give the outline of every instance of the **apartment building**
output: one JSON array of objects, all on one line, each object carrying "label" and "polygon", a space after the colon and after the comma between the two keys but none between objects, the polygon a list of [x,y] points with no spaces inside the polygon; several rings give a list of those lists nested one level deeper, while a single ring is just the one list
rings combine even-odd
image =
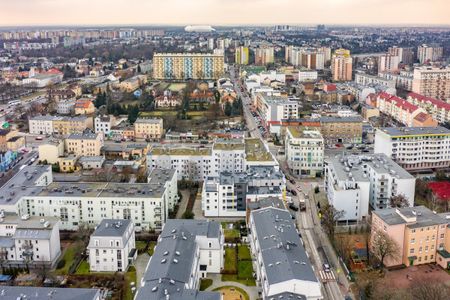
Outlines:
[{"label": "apartment building", "polygon": [[408,91],[412,91],[414,73],[410,71],[406,71],[402,70],[399,73],[381,72],[377,75],[380,77],[389,80],[393,80],[395,83],[395,87],[404,89]]},{"label": "apartment building", "polygon": [[366,219],[369,213],[369,205],[375,210],[384,209],[389,207],[389,201],[392,196],[403,195],[408,201],[410,207],[414,204],[415,184],[415,178],[391,159],[383,154],[375,154],[373,155],[352,155],[344,156],[340,155],[326,160],[324,164],[324,183],[325,189],[329,203],[334,206],[337,210],[342,210],[346,213],[341,217],[340,221],[354,222]]},{"label": "apartment building", "polygon": [[112,115],[104,115],[100,116],[101,115],[94,117],[94,129],[95,133],[102,133],[105,137],[110,135],[111,133],[111,128],[116,125],[116,120],[114,116]]},{"label": "apartment building", "polygon": [[355,83],[365,86],[374,85],[378,85],[385,86],[391,88],[395,88],[396,84],[395,80],[391,79],[387,79],[382,77],[380,77],[359,72],[355,74]]},{"label": "apartment building", "polygon": [[427,67],[420,67],[414,69],[412,87],[412,91],[423,96],[435,98],[440,100],[447,101],[450,99],[450,67],[445,68]]},{"label": "apartment building", "polygon": [[47,116],[35,116],[29,118],[29,130],[30,134],[53,134],[54,132],[54,121],[63,119],[61,118],[63,117]]},{"label": "apartment building", "polygon": [[409,47],[400,47],[394,46],[389,48],[387,53],[394,56],[398,56],[400,59],[400,63],[408,65],[412,64],[414,61],[414,53],[413,48]]},{"label": "apartment building", "polygon": [[267,65],[273,63],[274,63],[274,47],[268,46],[262,46],[260,47],[255,49],[255,65]]},{"label": "apartment building", "polygon": [[90,237],[89,243],[87,247],[89,254],[89,263],[91,272],[123,272],[127,270],[129,265],[137,258],[137,251],[135,245],[135,230],[132,220],[126,219],[103,219],[100,223]]},{"label": "apartment building", "polygon": [[0,152],[2,153],[8,151],[8,150],[17,151],[17,149],[14,150],[9,147],[8,146],[8,142],[13,140],[17,137],[17,131],[12,130],[8,129],[0,129]]},{"label": "apartment building", "polygon": [[240,46],[241,47],[236,47],[235,52],[235,63],[239,65],[247,65],[249,62],[249,49],[248,47]]},{"label": "apartment building", "polygon": [[167,192],[167,202],[168,210],[173,210],[178,202],[179,200],[177,185],[177,174],[175,169],[153,169],[149,174],[147,178],[147,183],[151,185],[157,185],[163,183],[165,188]]},{"label": "apartment building", "polygon": [[387,93],[379,93],[376,97],[376,105],[379,110],[383,113],[391,117],[398,122],[406,126],[411,127],[434,127],[438,125],[437,121],[423,109],[399,97],[391,95]]},{"label": "apartment building", "polygon": [[84,133],[80,134],[74,133],[68,136],[65,140],[65,148],[67,153],[72,154],[76,156],[100,156],[101,149],[103,146],[104,141],[104,137],[102,134],[94,133]]},{"label": "apartment building", "polygon": [[75,110],[75,100],[68,99],[66,100],[62,100],[58,101],[57,106],[57,114],[62,115],[68,115],[72,114]]},{"label": "apartment building", "polygon": [[434,62],[438,61],[442,58],[443,54],[443,47],[440,46],[435,44],[431,45],[428,45],[424,44],[420,46],[418,46],[417,53],[417,59],[419,60],[420,64],[422,64],[430,62]]},{"label": "apartment building", "polygon": [[63,156],[64,154],[64,140],[60,139],[54,139],[52,138],[43,143],[38,146],[39,160],[39,161],[43,162],[47,162],[49,164],[55,164],[59,162],[59,158]]},{"label": "apartment building", "polygon": [[388,53],[384,54],[378,58],[378,71],[381,72],[397,72],[399,68],[399,66],[401,59],[399,56],[390,54],[391,53]]},{"label": "apartment building", "polygon": [[331,56],[331,50],[325,47],[319,48],[304,47],[300,47],[286,46],[286,54],[285,61],[295,66],[299,66],[313,70],[323,70],[326,62],[330,60]]},{"label": "apartment building", "polygon": [[450,167],[450,130],[439,126],[437,127],[412,127],[408,128],[398,127],[389,127],[376,129],[374,153],[383,153],[391,158],[408,171],[416,171],[446,168]]},{"label": "apartment building", "polygon": [[4,299],[30,299],[34,298],[37,300],[44,300],[49,298],[50,296],[52,300],[67,300],[70,294],[70,300],[102,300],[103,292],[99,289],[77,288],[66,288],[44,287],[20,286],[3,286],[1,288]]},{"label": "apartment building", "polygon": [[449,231],[450,218],[448,214],[437,214],[423,206],[415,206],[417,207],[397,208],[375,211],[372,213],[372,221],[371,240],[373,240],[379,232],[384,232],[396,242],[399,252],[393,257],[389,257],[384,260],[387,267],[402,265],[411,266],[432,263],[437,263],[443,267],[448,268],[450,261],[449,251],[450,241]]},{"label": "apartment building", "polygon": [[320,123],[321,133],[327,145],[332,145],[340,143],[349,144],[360,144],[362,141],[362,117],[320,117],[319,121]]},{"label": "apartment building", "polygon": [[93,118],[84,116],[79,116],[75,117],[64,117],[53,120],[53,133],[59,135],[68,135],[74,133],[81,133],[87,129],[93,129]]},{"label": "apartment building", "polygon": [[222,77],[224,72],[224,56],[217,54],[185,53],[155,53],[153,57],[153,79],[217,79]]},{"label": "apartment building", "polygon": [[0,208],[7,212],[40,217],[58,217],[61,221],[60,227],[64,230],[76,230],[81,222],[93,227],[98,224],[104,219],[129,219],[133,221],[137,231],[153,229],[160,230],[167,219],[168,213],[168,204],[175,200],[169,198],[177,194],[176,185],[166,184],[166,179],[155,177],[151,184],[147,183],[134,183],[136,184],[99,182],[83,183],[53,182],[52,174],[50,166],[27,166],[0,188],[0,194],[7,195],[0,199]]},{"label": "apartment building", "polygon": [[263,208],[252,210],[250,214],[247,225],[250,233],[249,238],[252,254],[255,258],[254,263],[254,268],[256,271],[256,275],[262,289],[262,299],[266,300],[273,299],[289,299],[290,297],[302,299],[324,299],[321,290],[321,285],[316,277],[308,256],[301,241],[290,212],[284,208],[272,207],[263,207]]},{"label": "apartment building", "polygon": [[297,177],[317,177],[321,175],[323,169],[324,147],[324,140],[318,128],[298,127],[287,127],[285,139],[285,149],[286,161],[289,169],[292,174]]},{"label": "apartment building", "polygon": [[128,92],[130,93],[135,91],[142,85],[146,83],[147,83],[147,77],[144,75],[138,75],[127,79],[123,81],[119,84],[119,88],[121,91]]},{"label": "apartment building", "polygon": [[333,54],[331,60],[331,67],[332,77],[333,81],[352,81],[352,58],[350,55],[350,50],[342,49],[337,49]]},{"label": "apartment building", "polygon": [[282,119],[297,119],[299,115],[298,111],[299,107],[298,105],[298,101],[284,97],[269,92],[267,93],[259,93],[255,94],[255,104],[256,108],[260,114],[265,126],[269,128],[273,124],[279,124]]},{"label": "apartment building", "polygon": [[135,121],[134,125],[135,131],[135,138],[150,139],[159,139],[162,137],[163,133],[163,119],[161,118],[139,118]]},{"label": "apartment building", "polygon": [[96,108],[92,100],[93,99],[89,99],[84,98],[80,99],[77,99],[75,102],[74,109],[74,113],[77,115],[89,115],[94,113]]},{"label": "apartment building", "polygon": [[185,179],[197,181],[201,181],[210,176],[217,177],[221,171],[238,172],[244,172],[251,166],[278,166],[277,162],[270,153],[266,144],[260,140],[256,139],[234,140],[236,139],[226,140],[217,139],[212,148],[182,147],[160,146],[154,147],[148,152],[147,161],[149,170],[158,169],[173,169],[177,171],[178,180]]},{"label": "apartment building", "polygon": [[262,166],[260,167],[251,167],[245,172],[238,173],[238,172],[233,173],[226,171],[222,172],[216,177],[210,176],[205,179],[203,183],[202,194],[202,208],[205,217],[241,217],[245,216],[247,203],[257,201],[258,199],[270,197],[281,197],[286,188],[284,180],[283,174],[277,170],[272,166]]},{"label": "apartment building", "polygon": [[450,121],[450,103],[437,99],[425,96],[412,92],[408,94],[407,101],[422,108],[434,118],[438,123],[444,124]]},{"label": "apartment building", "polygon": [[4,264],[14,266],[20,265],[23,266],[27,265],[40,266],[44,265],[51,266],[55,264],[61,253],[59,230],[59,222],[58,218],[50,217],[43,218],[26,214],[20,217],[15,214],[5,214],[3,210],[0,213],[0,256]]},{"label": "apartment building", "polygon": [[155,250],[147,265],[134,299],[139,300],[185,299],[194,300],[222,300],[222,295],[217,292],[211,292],[199,291],[199,279],[204,277],[209,273],[220,273],[224,263],[224,254],[223,250],[224,238],[220,223],[202,220],[177,220],[173,219],[168,221],[159,237]]}]

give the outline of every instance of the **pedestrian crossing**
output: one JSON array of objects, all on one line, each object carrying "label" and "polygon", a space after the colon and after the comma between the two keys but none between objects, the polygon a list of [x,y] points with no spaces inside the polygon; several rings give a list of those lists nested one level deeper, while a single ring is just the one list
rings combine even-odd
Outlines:
[{"label": "pedestrian crossing", "polygon": [[331,269],[330,272],[326,272],[320,269],[319,274],[322,281],[335,281],[336,279],[334,272]]}]

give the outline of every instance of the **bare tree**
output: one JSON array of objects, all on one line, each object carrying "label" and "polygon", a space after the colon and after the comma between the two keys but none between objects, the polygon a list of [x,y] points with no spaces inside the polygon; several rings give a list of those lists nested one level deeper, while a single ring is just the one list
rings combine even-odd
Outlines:
[{"label": "bare tree", "polygon": [[398,195],[391,196],[390,200],[389,198],[389,203],[390,207],[395,208],[409,207],[409,202],[407,198],[402,194],[398,194]]},{"label": "bare tree", "polygon": [[335,227],[339,219],[343,217],[344,215],[344,211],[339,211],[335,209],[332,205],[328,204],[325,204],[321,209],[321,221],[324,228],[330,239],[334,240]]},{"label": "bare tree", "polygon": [[351,257],[353,249],[352,237],[347,235],[343,235],[337,234],[335,238],[335,246],[337,251],[347,265],[348,263],[349,265]]},{"label": "bare tree", "polygon": [[384,263],[386,258],[395,258],[399,252],[399,248],[397,244],[388,234],[380,230],[376,230],[378,231],[373,232],[371,247],[372,254],[380,260],[382,269],[384,267]]},{"label": "bare tree", "polygon": [[433,282],[429,280],[425,280],[422,278],[418,279],[413,282],[413,288],[411,289],[412,299],[417,300],[444,300],[449,299],[450,291],[450,287],[449,287],[443,283]]}]

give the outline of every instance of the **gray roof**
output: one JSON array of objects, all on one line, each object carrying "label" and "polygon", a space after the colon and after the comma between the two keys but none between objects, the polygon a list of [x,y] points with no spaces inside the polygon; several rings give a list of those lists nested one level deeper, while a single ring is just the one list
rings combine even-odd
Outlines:
[{"label": "gray roof", "polygon": [[[266,270],[268,283],[274,284],[295,279],[297,280],[313,282],[318,284],[318,282],[304,248],[299,238],[295,225],[292,220],[290,212],[285,209],[281,209],[270,207],[252,211],[251,213],[256,229],[254,233],[257,237],[260,246],[262,257],[262,262]],[[299,294],[307,294],[307,291],[299,291]]]},{"label": "gray roof", "polygon": [[435,134],[450,135],[450,130],[446,128],[441,126],[436,126],[438,127],[386,127],[378,129],[379,130],[389,135],[394,136],[403,136],[414,135],[431,134]]},{"label": "gray roof", "polygon": [[45,165],[38,165],[34,166],[27,166],[18,172],[8,181],[0,188],[0,205],[15,205],[22,197],[31,195],[35,195],[39,193],[42,187],[35,185],[35,182],[45,173],[51,171],[51,166]]},{"label": "gray roof", "polygon": [[[380,217],[386,224],[390,225],[394,225],[407,224],[408,227],[413,228],[418,228],[428,226],[432,226],[450,223],[443,215],[434,213],[429,209],[424,206],[417,206],[415,207],[397,208],[393,208],[381,210],[373,211],[373,213]],[[415,222],[408,223],[400,214],[408,218],[417,217]]]},{"label": "gray roof", "polygon": [[[158,280],[147,282],[144,286],[139,289],[136,295],[135,300],[165,300],[166,298],[165,291],[169,294],[171,300],[221,300],[221,294],[217,292],[210,292],[200,291],[189,289],[184,289],[184,285],[180,283],[170,283],[167,279],[162,279],[160,284]],[[155,286],[159,287],[155,290],[153,290]]]},{"label": "gray roof", "polygon": [[380,153],[375,154],[353,155],[337,155],[327,160],[330,166],[332,166],[338,179],[341,180],[348,180],[351,172],[351,178],[353,178],[357,181],[364,182],[369,182],[370,180],[369,176],[365,172],[363,166],[367,165],[379,174],[389,174],[399,179],[409,179],[414,177],[390,158],[384,154]]},{"label": "gray roof", "polygon": [[363,118],[358,116],[352,117],[335,117],[323,116],[319,118],[319,119],[321,123],[328,123],[337,122],[348,123],[346,122],[358,123],[362,122]]},{"label": "gray roof", "polygon": [[160,169],[154,168],[151,172],[148,177],[148,183],[153,184],[160,184],[164,185],[167,181],[171,180],[175,175],[176,171],[175,169]]},{"label": "gray roof", "polygon": [[284,203],[280,198],[276,197],[266,197],[268,198],[263,198],[253,202],[248,202],[246,207],[250,210],[255,210],[268,207],[274,207],[284,209],[285,207]]},{"label": "gray roof", "polygon": [[43,300],[95,300],[100,299],[100,289],[69,288],[58,288],[36,287],[14,286],[0,286],[0,300],[11,300],[24,299],[26,295],[26,299]]},{"label": "gray roof", "polygon": [[99,225],[97,226],[95,230],[91,236],[94,237],[123,237],[131,223],[131,221],[127,219],[103,219]]},{"label": "gray roof", "polygon": [[67,139],[78,140],[96,140],[99,134],[100,133],[71,133],[67,138]]},{"label": "gray roof", "polygon": [[0,248],[10,248],[14,247],[15,243],[13,238],[9,237],[0,237]]},{"label": "gray roof", "polygon": [[218,238],[220,235],[220,225],[218,222],[205,220],[198,220],[176,219],[167,220],[162,233],[161,236],[169,236],[174,229],[180,231],[178,228],[182,228],[192,234],[196,236],[205,236],[209,238]]},{"label": "gray roof", "polygon": [[103,156],[81,156],[78,161],[80,163],[97,162],[101,162],[105,161],[105,157]]}]

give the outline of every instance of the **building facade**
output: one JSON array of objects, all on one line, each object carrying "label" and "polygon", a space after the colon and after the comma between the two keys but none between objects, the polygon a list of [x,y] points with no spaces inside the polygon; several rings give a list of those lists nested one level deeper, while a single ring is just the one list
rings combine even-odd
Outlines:
[{"label": "building facade", "polygon": [[435,98],[440,100],[447,101],[450,99],[450,67],[444,68],[426,67],[414,68],[412,87],[412,91],[423,96]]},{"label": "building facade", "polygon": [[332,77],[333,81],[352,81],[352,58],[350,55],[350,50],[342,49],[337,49],[333,54],[331,60],[331,67]]},{"label": "building facade", "polygon": [[163,119],[161,118],[139,118],[135,121],[134,125],[135,131],[135,136],[136,138],[147,139],[159,139],[162,137],[163,133]]}]

